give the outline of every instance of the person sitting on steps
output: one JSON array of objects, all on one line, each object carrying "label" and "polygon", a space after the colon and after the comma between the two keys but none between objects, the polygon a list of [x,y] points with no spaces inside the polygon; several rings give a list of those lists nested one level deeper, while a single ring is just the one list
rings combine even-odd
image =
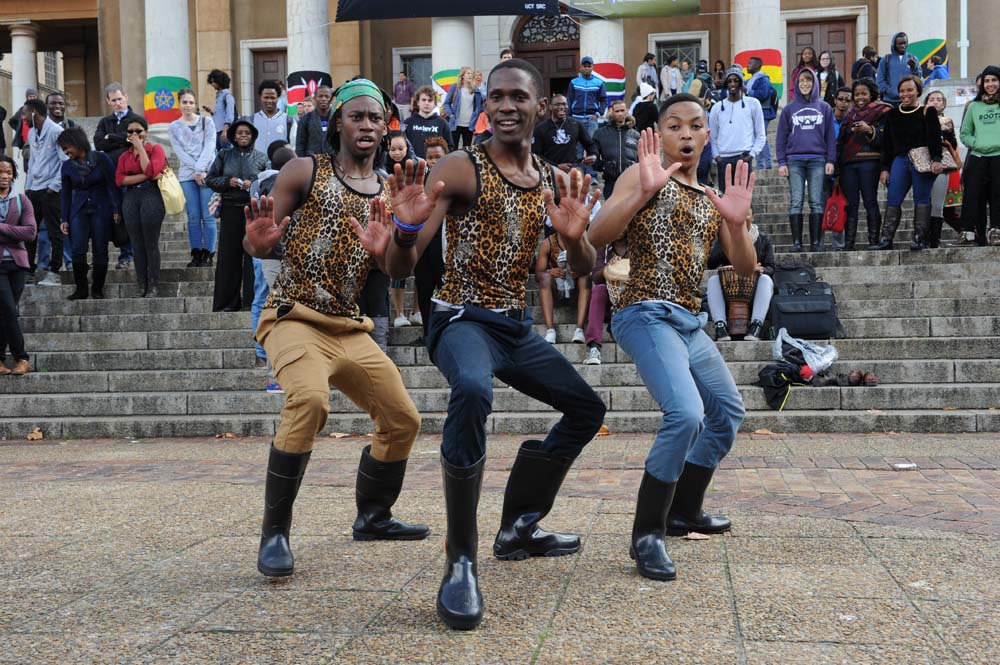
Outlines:
[{"label": "person sitting on steps", "polygon": [[569,270],[566,259],[566,251],[557,232],[540,242],[535,275],[539,288],[540,303],[546,327],[545,341],[555,345],[557,338],[554,322],[554,290],[560,290],[564,299],[568,299],[574,282],[577,289],[577,311],[576,326],[572,339],[573,343],[585,343],[584,329],[590,297],[589,275],[576,275]]}]

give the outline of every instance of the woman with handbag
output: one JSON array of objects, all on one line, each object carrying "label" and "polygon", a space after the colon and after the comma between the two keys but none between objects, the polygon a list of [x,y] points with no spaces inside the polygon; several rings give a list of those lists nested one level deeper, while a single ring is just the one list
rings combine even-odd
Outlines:
[{"label": "woman with handbag", "polygon": [[964,182],[969,203],[963,206],[963,221],[965,230],[975,230],[975,242],[982,247],[990,243],[987,234],[987,203],[990,207],[991,226],[990,235],[1000,244],[1000,130],[996,119],[1000,111],[1000,67],[990,66],[983,70],[981,83],[974,101],[968,105],[961,127],[961,141],[968,149],[964,173]]},{"label": "woman with handbag", "polygon": [[232,146],[219,151],[209,171],[206,182],[214,191],[221,194],[220,228],[214,287],[213,311],[238,311],[244,308],[249,309],[254,299],[254,272],[252,259],[243,249],[245,222],[244,206],[250,203],[249,189],[259,174],[267,168],[267,156],[253,148],[259,131],[251,122],[239,118],[229,127],[227,139]]},{"label": "woman with handbag", "polygon": [[882,219],[878,199],[878,191],[881,160],[881,148],[885,116],[892,107],[877,100],[877,85],[872,79],[858,79],[852,86],[853,107],[849,110],[842,123],[838,139],[838,162],[841,170],[840,181],[847,203],[847,215],[845,229],[845,251],[854,251],[860,212],[859,203],[863,200],[866,213],[868,234],[868,245],[871,250],[879,243],[882,224]]},{"label": "woman with handbag", "polygon": [[[19,313],[18,304],[24,289],[29,269],[29,262],[25,242],[36,238],[37,227],[32,206],[27,196],[13,192],[13,185],[19,172],[13,158],[0,153],[0,375],[23,375],[31,371],[29,355],[25,351],[24,337],[18,321]],[[14,368],[8,368],[5,363],[8,347],[15,363]]]},{"label": "woman with handbag", "polygon": [[875,248],[882,251],[892,249],[894,236],[900,224],[902,203],[912,187],[914,203],[914,239],[911,250],[925,249],[930,226],[931,205],[931,191],[935,177],[944,171],[942,151],[941,128],[936,108],[921,106],[922,81],[918,76],[909,75],[902,78],[897,87],[901,104],[886,114],[880,182],[889,189],[881,241]]},{"label": "woman with handbag", "polygon": [[197,114],[198,108],[194,91],[185,87],[177,92],[182,117],[170,123],[169,131],[172,147],[179,160],[178,176],[185,198],[188,222],[187,226],[192,258],[187,267],[212,266],[216,248],[217,228],[216,219],[209,210],[209,201],[213,193],[206,183],[207,173],[215,158],[216,150],[216,137],[212,120]]},{"label": "woman with handbag", "polygon": [[61,232],[69,237],[72,250],[74,279],[77,290],[67,298],[72,301],[88,298],[87,263],[88,244],[92,247],[93,281],[90,292],[94,299],[104,299],[103,289],[108,269],[108,245],[111,239],[112,223],[120,223],[120,191],[115,184],[112,161],[105,152],[92,150],[87,134],[80,127],[73,127],[62,132],[57,139],[57,144],[69,158],[61,165]]},{"label": "woman with handbag", "polygon": [[[962,237],[961,209],[963,200],[962,178],[961,171],[957,169],[948,173],[944,173],[936,177],[931,192],[931,210],[930,225],[927,240],[927,247],[935,249],[940,247],[940,242],[943,225],[946,223]],[[937,110],[941,129],[941,137],[943,144],[943,154],[948,151],[957,164],[961,162],[958,152],[958,141],[953,120],[944,113],[947,105],[945,95],[940,91],[931,91],[924,99],[925,106],[933,107]]]},{"label": "woman with handbag", "polygon": [[148,124],[144,118],[137,117],[129,121],[126,127],[126,135],[131,147],[119,157],[115,177],[117,186],[125,188],[122,206],[122,216],[133,246],[135,271],[140,297],[157,297],[160,274],[160,258],[159,241],[162,224],[166,213],[158,182],[166,167],[166,156],[161,146],[147,141]]}]

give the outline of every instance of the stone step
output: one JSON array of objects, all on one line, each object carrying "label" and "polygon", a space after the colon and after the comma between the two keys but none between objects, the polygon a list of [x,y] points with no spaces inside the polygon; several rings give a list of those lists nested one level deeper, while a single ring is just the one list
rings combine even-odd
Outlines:
[{"label": "stone step", "polygon": [[[49,440],[109,438],[206,437],[232,433],[238,436],[273,436],[278,422],[278,416],[254,414],[212,415],[165,419],[157,416],[75,417],[41,418],[0,418],[0,439],[21,440],[37,426]],[[946,411],[937,409],[897,410],[868,409],[856,411],[808,410],[779,412],[767,410],[748,411],[740,431],[853,433],[862,432],[1000,432],[1000,413],[983,409]],[[495,434],[536,434],[547,431],[558,419],[558,414],[538,412],[514,414],[492,414],[487,421],[487,432]],[[640,412],[609,412],[604,423],[612,433],[650,433],[656,431],[662,421],[662,414],[654,411]],[[371,423],[365,414],[331,414],[317,441],[322,446],[326,436],[336,432],[363,434],[373,431]],[[445,416],[440,413],[421,414],[423,434],[440,434]],[[602,439],[597,439],[591,444],[599,446]]]},{"label": "stone step", "polygon": [[[254,391],[263,389],[265,370],[249,366],[252,362],[234,367],[225,366],[225,356],[220,352],[192,357],[200,366],[146,369],[137,367],[125,370],[91,369],[79,371],[62,371],[50,369],[48,358],[36,359],[35,372],[22,377],[0,380],[0,395],[101,393],[239,391]],[[949,384],[1000,383],[1000,360],[845,360],[833,364],[830,374],[847,374],[854,370],[874,371],[883,384]],[[609,349],[608,358],[602,365],[590,366],[577,363],[575,367],[589,384],[596,387],[643,386],[642,381],[634,365],[627,361],[616,362],[611,359],[613,352]],[[449,385],[435,366],[401,366],[400,371],[407,389],[444,389]],[[745,361],[726,364],[738,385],[748,386],[757,381],[759,371],[767,361]],[[497,378],[493,384],[499,388],[506,385]],[[177,359],[171,352],[170,359]]]},{"label": "stone step", "polygon": [[23,332],[73,333],[77,332],[92,333],[119,332],[187,330],[197,331],[218,330],[243,330],[250,335],[250,312],[218,312],[209,314],[168,313],[64,316],[29,316],[21,317],[20,321]]},{"label": "stone step", "polygon": [[[160,284],[159,291],[162,298],[197,296],[212,296],[214,285],[212,281],[165,282]],[[72,284],[72,275],[63,278],[63,285],[55,287],[32,285],[25,289],[21,303],[37,300],[49,301],[56,300],[64,300],[75,290]],[[134,282],[134,274],[129,270],[128,274],[133,276],[127,280],[106,284],[104,291],[107,300],[126,300],[133,301],[141,297]],[[116,271],[116,275],[125,271]]]}]

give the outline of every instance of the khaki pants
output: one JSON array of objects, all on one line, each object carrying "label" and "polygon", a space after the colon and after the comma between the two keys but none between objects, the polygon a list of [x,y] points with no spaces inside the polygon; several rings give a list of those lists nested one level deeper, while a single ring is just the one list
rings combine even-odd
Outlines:
[{"label": "khaki pants", "polygon": [[420,427],[420,417],[404,386],[399,370],[367,334],[374,328],[371,320],[325,315],[300,304],[295,304],[292,309],[279,318],[276,308],[267,308],[262,312],[256,335],[272,362],[277,380],[285,391],[286,399],[273,446],[284,452],[301,453],[312,450],[315,437],[325,425],[329,412],[329,390],[332,385],[372,417],[376,427],[370,453],[378,461],[391,462],[407,459]]}]

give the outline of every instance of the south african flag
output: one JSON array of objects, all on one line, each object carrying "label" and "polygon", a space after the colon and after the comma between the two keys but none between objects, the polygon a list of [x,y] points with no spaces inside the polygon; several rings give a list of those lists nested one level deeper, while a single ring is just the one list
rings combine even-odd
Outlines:
[{"label": "south african flag", "polygon": [[177,91],[183,88],[190,87],[190,80],[181,77],[159,76],[148,79],[144,99],[144,115],[149,125],[165,123],[169,123],[181,116]]},{"label": "south african flag", "polygon": [[608,62],[603,62],[594,64],[594,74],[604,82],[608,103],[615,100],[624,99],[625,95],[625,89],[626,73],[624,67],[620,64]]}]

